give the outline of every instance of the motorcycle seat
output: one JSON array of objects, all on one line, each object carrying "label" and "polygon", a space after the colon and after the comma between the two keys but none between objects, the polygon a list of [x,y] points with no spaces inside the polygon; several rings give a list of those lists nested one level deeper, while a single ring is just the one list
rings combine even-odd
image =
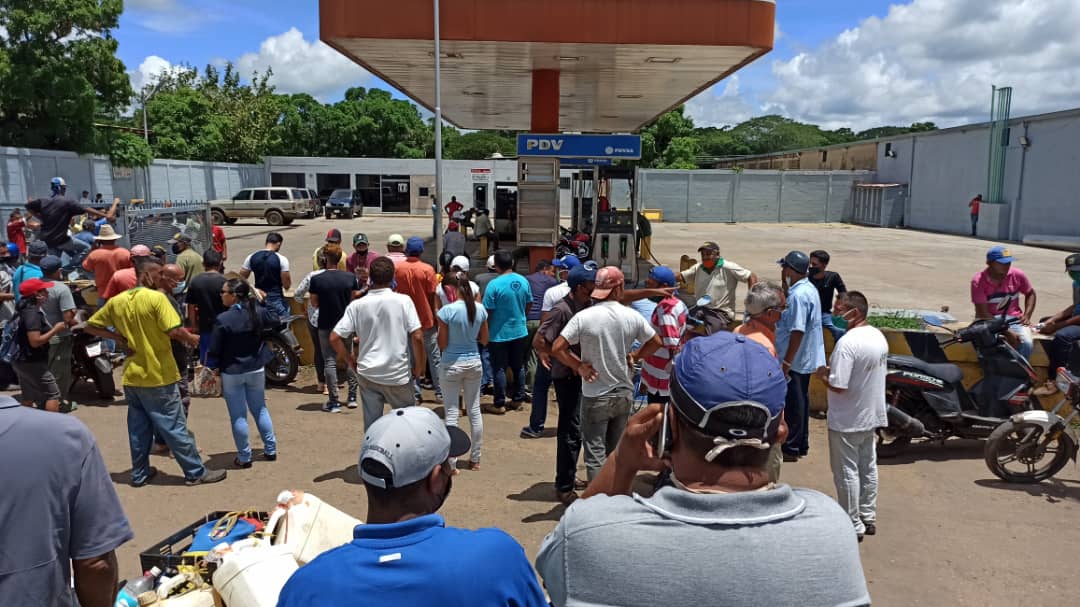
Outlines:
[{"label": "motorcycle seat", "polygon": [[888,365],[896,367],[909,368],[941,379],[947,383],[952,384],[957,384],[961,383],[963,376],[962,370],[957,365],[950,363],[929,363],[915,357],[899,355],[889,355],[888,360]]}]

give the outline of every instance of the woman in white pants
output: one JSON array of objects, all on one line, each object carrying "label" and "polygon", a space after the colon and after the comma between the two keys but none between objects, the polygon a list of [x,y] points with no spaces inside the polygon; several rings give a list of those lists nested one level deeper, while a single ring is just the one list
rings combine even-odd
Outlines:
[{"label": "woman in white pants", "polygon": [[476,296],[466,274],[462,272],[453,272],[443,277],[443,288],[454,300],[440,308],[437,314],[438,324],[438,345],[443,354],[440,366],[440,380],[443,391],[445,407],[445,421],[448,426],[457,426],[459,417],[458,398],[461,394],[471,427],[472,448],[469,470],[479,470],[483,428],[479,399],[482,375],[482,366],[478,344],[488,344],[487,311],[476,302]]}]

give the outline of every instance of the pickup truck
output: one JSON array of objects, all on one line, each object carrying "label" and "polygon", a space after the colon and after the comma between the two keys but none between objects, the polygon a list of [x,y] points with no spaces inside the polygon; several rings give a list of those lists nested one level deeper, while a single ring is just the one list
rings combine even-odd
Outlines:
[{"label": "pickup truck", "polygon": [[269,225],[274,226],[290,225],[297,217],[309,217],[313,215],[315,202],[311,200],[309,192],[305,189],[284,187],[254,187],[241,189],[233,198],[210,201],[211,219],[215,225],[232,224],[242,218],[264,218]]}]

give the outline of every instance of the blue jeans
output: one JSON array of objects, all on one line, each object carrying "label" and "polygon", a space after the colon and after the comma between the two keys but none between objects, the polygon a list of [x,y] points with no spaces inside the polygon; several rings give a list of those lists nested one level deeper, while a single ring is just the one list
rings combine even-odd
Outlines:
[{"label": "blue jeans", "polygon": [[255,421],[264,445],[264,454],[269,455],[276,454],[276,441],[271,418],[265,400],[265,371],[261,368],[252,372],[237,374],[222,373],[222,390],[230,416],[233,436],[238,453],[237,458],[242,464],[252,460],[252,453],[249,440],[249,430],[247,416],[249,409]]},{"label": "blue jeans", "polygon": [[[440,373],[441,351],[439,350],[437,338],[437,328],[434,327],[423,331],[423,340],[429,373],[432,379],[433,389],[434,394],[438,397],[442,397],[442,391],[439,377]],[[419,398],[423,395],[418,380],[414,380],[413,383],[415,397]],[[409,348],[410,360],[410,367],[414,359],[412,348]]]},{"label": "blue jeans", "polygon": [[535,374],[535,380],[533,388],[529,428],[538,432],[543,431],[546,422],[548,402],[548,393],[552,383],[552,378],[550,370],[546,367],[538,359]]},{"label": "blue jeans", "polygon": [[504,342],[489,342],[489,347],[494,375],[494,406],[499,407],[504,406],[507,399],[507,367],[510,367],[514,375],[515,387],[514,401],[525,401],[525,370],[524,366],[527,343],[527,336],[515,340]]},{"label": "blue jeans", "polygon": [[979,215],[975,214],[970,214],[971,224],[971,236],[977,236],[977,226]]},{"label": "blue jeans", "polygon": [[128,405],[127,418],[132,465],[131,482],[136,485],[145,482],[149,473],[149,457],[155,431],[162,437],[188,480],[200,479],[206,472],[195,443],[188,430],[178,385],[174,383],[165,386],[149,388],[124,386],[125,399]]},{"label": "blue jeans", "polygon": [[785,419],[789,429],[789,435],[782,448],[785,454],[800,456],[808,455],[809,443],[808,437],[810,411],[809,398],[809,384],[811,375],[794,372],[791,372],[787,388],[785,411]]},{"label": "blue jeans", "polygon": [[49,247],[49,253],[62,259],[67,258],[64,264],[64,268],[77,268],[81,267],[82,260],[88,255],[91,250],[91,246],[83,241],[74,238],[70,238],[66,243],[53,247]]},{"label": "blue jeans", "polygon": [[279,317],[282,323],[286,322],[291,314],[289,305],[285,300],[283,295],[274,293],[268,293],[265,298],[265,305]]},{"label": "blue jeans", "polygon": [[1048,374],[1050,379],[1054,379],[1057,373],[1057,369],[1068,365],[1070,355],[1072,351],[1080,341],[1080,326],[1074,325],[1063,328],[1055,333],[1051,342],[1044,346],[1048,356],[1049,364]]},{"label": "blue jeans", "polygon": [[1029,361],[1034,349],[1034,342],[1032,333],[1029,328],[1019,324],[1015,324],[1009,326],[1009,331],[1018,337],[1020,342],[1017,351],[1024,359]]},{"label": "blue jeans", "polygon": [[207,364],[207,358],[211,342],[211,333],[203,333],[199,335],[199,362],[205,366],[216,367],[216,364]]},{"label": "blue jeans", "polygon": [[487,346],[478,344],[479,350],[481,355],[482,367],[482,375],[481,386],[487,386],[493,384],[494,379],[491,364],[490,353]]},{"label": "blue jeans", "polygon": [[834,338],[834,342],[837,341],[846,334],[846,329],[842,329],[835,326],[833,322],[833,317],[831,312],[826,312],[821,315],[822,327],[830,332]]}]

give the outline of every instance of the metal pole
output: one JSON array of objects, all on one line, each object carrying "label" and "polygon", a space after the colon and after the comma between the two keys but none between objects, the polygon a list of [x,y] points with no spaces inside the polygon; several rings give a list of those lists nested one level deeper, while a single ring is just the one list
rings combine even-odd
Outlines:
[{"label": "metal pole", "polygon": [[442,150],[442,136],[441,132],[442,124],[441,99],[441,54],[440,31],[440,0],[433,0],[434,16],[435,102],[434,130],[436,185],[435,207],[433,211],[433,222],[435,234],[436,256],[440,254],[443,249],[442,208],[441,200],[443,199]]}]

